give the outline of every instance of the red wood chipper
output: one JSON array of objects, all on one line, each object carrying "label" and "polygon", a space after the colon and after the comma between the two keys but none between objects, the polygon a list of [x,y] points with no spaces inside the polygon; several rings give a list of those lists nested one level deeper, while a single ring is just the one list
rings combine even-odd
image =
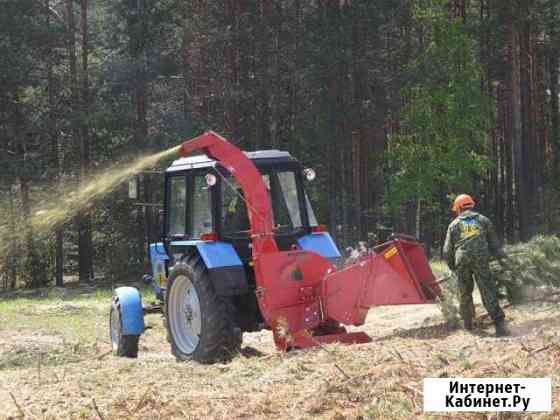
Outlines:
[{"label": "red wood chipper", "polygon": [[[161,241],[149,245],[152,273],[145,276],[145,281],[153,286],[161,300],[168,337],[172,351],[178,359],[210,362],[232,354],[240,347],[243,332],[267,328],[272,330],[276,346],[280,349],[304,348],[330,342],[363,343],[371,340],[365,332],[348,332],[344,326],[364,324],[369,307],[381,305],[433,303],[440,292],[421,244],[414,240],[394,237],[351,265],[341,265],[341,255],[331,237],[317,221],[304,187],[305,180],[314,178],[314,171],[303,167],[289,153],[275,150],[245,153],[214,132],[207,133],[181,144],[179,158],[166,172]],[[144,329],[143,308],[138,290],[128,287],[115,289],[111,311],[110,331],[115,354],[136,357],[139,337]],[[197,151],[204,155],[189,156]]]}]

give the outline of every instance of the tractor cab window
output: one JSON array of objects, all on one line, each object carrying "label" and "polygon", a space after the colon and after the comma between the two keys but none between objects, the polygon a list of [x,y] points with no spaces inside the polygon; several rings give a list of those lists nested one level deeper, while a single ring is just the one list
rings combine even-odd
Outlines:
[{"label": "tractor cab window", "polygon": [[194,176],[193,183],[192,215],[190,227],[190,237],[197,240],[203,234],[212,232],[213,228],[212,219],[210,189],[207,184],[203,175]]},{"label": "tractor cab window", "polygon": [[169,236],[181,236],[185,235],[186,227],[186,178],[183,176],[175,176],[171,178],[169,188],[170,198],[168,214],[169,226]]},{"label": "tractor cab window", "polygon": [[[300,208],[299,196],[295,174],[291,170],[282,172],[272,172],[263,174],[262,178],[266,188],[269,192],[273,210],[273,217],[274,227],[277,233],[289,233],[299,229],[303,226]],[[232,177],[228,177],[226,182],[222,182],[222,221],[222,229],[224,234],[228,235],[241,233],[248,234],[250,226],[245,199],[242,189]]]},{"label": "tractor cab window", "polygon": [[307,193],[305,193],[306,207],[309,220],[309,226],[314,227],[318,226],[318,223],[313,209]]},{"label": "tractor cab window", "polygon": [[247,209],[243,192],[240,186],[231,176],[222,186],[222,194],[221,225],[224,234],[229,235],[249,232],[250,226]]},{"label": "tractor cab window", "polygon": [[269,190],[271,193],[275,219],[275,228],[279,231],[292,231],[302,227],[302,220],[301,216],[299,196],[294,172],[290,171],[271,173],[271,187]]},{"label": "tractor cab window", "polygon": [[168,223],[169,226],[168,233],[169,237],[183,237],[197,239],[203,234],[212,232],[213,228],[211,207],[210,202],[210,190],[207,185],[203,175],[197,175],[193,177],[176,176],[170,177],[169,192]]}]

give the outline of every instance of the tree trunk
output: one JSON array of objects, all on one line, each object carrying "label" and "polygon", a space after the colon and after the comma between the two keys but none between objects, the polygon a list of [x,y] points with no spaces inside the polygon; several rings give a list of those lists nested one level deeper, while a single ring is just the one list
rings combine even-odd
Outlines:
[{"label": "tree trunk", "polygon": [[533,47],[532,59],[534,79],[533,84],[534,122],[534,135],[536,139],[535,150],[533,154],[533,164],[535,181],[535,225],[538,227],[544,226],[545,218],[545,189],[546,175],[545,166],[547,155],[546,150],[548,143],[548,131],[546,117],[546,99],[545,94],[546,90],[545,75],[545,69],[546,61],[535,40]]},{"label": "tree trunk", "polygon": [[528,240],[528,213],[526,197],[527,197],[525,173],[525,159],[523,155],[523,142],[522,109],[520,86],[520,59],[519,34],[516,28],[515,18],[517,10],[513,4],[510,25],[511,67],[512,134],[512,162],[513,176],[515,188],[514,191],[518,220],[519,236],[522,241]]},{"label": "tree trunk", "polygon": [[365,58],[368,35],[368,27],[367,22],[360,15],[359,3],[351,6],[355,22],[352,26],[352,73],[354,85],[353,106],[351,125],[351,132],[353,148],[353,157],[354,173],[353,180],[358,232],[360,241],[367,241],[369,230],[369,217],[371,213],[372,192],[370,186],[369,179],[371,151],[370,146],[372,142],[370,125],[372,120],[370,100],[371,95],[370,88],[371,83],[368,79],[367,63]]},{"label": "tree trunk", "polygon": [[[145,149],[147,145],[148,125],[148,84],[147,80],[148,52],[148,26],[146,6],[146,0],[138,0],[136,4],[137,9],[138,23],[142,29],[137,36],[142,37],[139,39],[129,39],[129,42],[132,46],[131,50],[136,66],[134,101],[136,112],[136,117],[134,127],[134,140],[135,146],[139,149]],[[152,210],[151,206],[144,206],[142,210],[142,217],[140,221],[138,234],[140,249],[146,249],[150,239],[151,233],[154,229]],[[144,202],[151,203],[152,199],[151,195],[150,176],[141,176],[140,181],[142,185],[143,195]]]},{"label": "tree trunk", "polygon": [[[223,44],[223,52],[225,60],[225,83],[230,86],[230,91],[223,95],[224,99],[223,107],[224,109],[224,126],[226,131],[235,141],[239,141],[242,137],[242,133],[240,121],[240,109],[242,105],[238,94],[232,93],[240,89],[242,81],[241,78],[240,66],[239,41],[242,29],[239,23],[239,17],[241,6],[240,2],[230,1],[226,1],[224,13],[227,24],[230,29],[230,35]],[[260,132],[253,141],[259,144],[262,140]],[[265,124],[261,120],[260,124]]]},{"label": "tree trunk", "polygon": [[505,169],[505,149],[504,145],[505,133],[507,105],[505,95],[505,89],[503,83],[500,83],[496,90],[497,102],[496,100],[497,110],[497,115],[496,126],[493,132],[493,147],[495,159],[495,166],[492,171],[492,180],[494,191],[494,220],[498,236],[502,239],[505,237],[505,219],[504,202],[505,188],[504,188],[506,176]]},{"label": "tree trunk", "polygon": [[525,17],[518,33],[519,63],[521,134],[521,143],[518,151],[517,164],[519,171],[518,178],[519,186],[518,205],[520,217],[520,240],[526,241],[532,236],[534,229],[535,189],[533,159],[537,145],[534,131],[534,125],[533,78],[531,62],[531,31],[527,16],[529,16],[529,9],[528,0],[524,0],[522,4],[521,15]]},{"label": "tree trunk", "polygon": [[7,272],[9,288],[13,290],[16,288],[17,282],[17,257],[18,253],[17,228],[18,230],[17,221],[17,213],[15,203],[15,189],[12,185],[12,198],[9,202],[9,227],[10,241],[9,252],[7,260]]},{"label": "tree trunk", "polygon": [[24,262],[23,266],[26,286],[33,288],[44,286],[47,282],[47,276],[45,271],[41,266],[41,261],[36,249],[34,237],[35,233],[28,222],[31,218],[30,182],[29,173],[30,169],[27,157],[28,153],[27,137],[25,131],[25,122],[20,105],[16,102],[14,112],[14,116],[15,122],[14,127],[15,135],[17,139],[18,148],[22,157],[23,163],[16,181],[18,185],[19,196],[21,207],[20,212],[21,216],[19,229],[23,229],[23,242],[25,246],[25,251],[18,258],[23,258]]},{"label": "tree trunk", "polygon": [[193,134],[193,125],[192,108],[193,92],[192,69],[192,65],[191,61],[192,55],[191,49],[193,48],[193,31],[191,27],[192,23],[188,20],[194,10],[190,2],[184,2],[183,11],[184,12],[183,19],[183,37],[181,50],[182,54],[182,68],[184,89],[183,96],[183,115],[185,122],[185,137],[190,138]]},{"label": "tree trunk", "polygon": [[[90,152],[88,123],[89,107],[89,80],[88,57],[89,53],[88,30],[88,0],[80,0],[80,20],[82,71],[81,88],[81,105],[80,132],[80,180],[82,184],[87,183],[90,164]],[[91,217],[88,213],[83,213],[78,216],[79,266],[79,276],[80,282],[87,281],[93,279],[93,252],[91,233]]]},{"label": "tree trunk", "polygon": [[[323,101],[326,119],[325,130],[325,139],[327,143],[329,173],[328,178],[327,193],[330,231],[338,235],[339,241],[341,232],[338,228],[339,222],[339,210],[346,211],[343,207],[349,204],[339,200],[342,193],[340,186],[340,160],[343,153],[343,147],[339,140],[340,132],[340,119],[339,104],[341,100],[340,83],[341,83],[340,72],[340,63],[336,60],[332,60],[325,72],[324,80]],[[323,5],[321,12],[323,16],[323,24],[330,37],[332,37],[332,31],[336,31],[336,24],[340,18],[340,12],[338,2],[330,1]],[[322,51],[322,54],[327,54],[327,51]]]},{"label": "tree trunk", "polygon": [[[73,5],[73,0],[65,0],[67,27],[67,45],[69,62],[71,101],[71,109],[79,109],[79,92],[77,70],[76,43],[75,35],[76,31],[74,12]],[[77,117],[75,114],[70,116],[74,140],[77,144],[79,136],[79,131],[77,123]]]},{"label": "tree trunk", "polygon": [[[80,96],[77,69],[76,40],[76,24],[75,20],[73,0],[65,0],[66,28],[66,39],[68,54],[69,65],[70,89],[71,96],[70,101],[70,108],[74,111],[70,114],[72,133],[72,140],[74,145],[76,145],[79,152],[81,167],[81,136],[79,120],[79,114],[75,110],[81,110]],[[80,281],[88,279],[88,274],[83,272],[84,268],[83,263],[83,245],[80,240],[82,237],[82,219],[80,214],[76,218],[76,224],[78,231],[78,238],[79,254],[78,258],[79,268],[79,277]]]},{"label": "tree trunk", "polygon": [[[53,71],[52,54],[52,49],[49,43],[46,60],[47,72],[48,108],[48,135],[50,143],[51,153],[51,165],[55,173],[55,177],[60,183],[61,179],[60,146],[56,129],[55,91],[55,83]],[[59,227],[55,231],[55,283],[57,287],[63,287],[63,282],[64,256],[63,252],[64,232],[63,228]],[[46,26],[50,27],[50,20],[51,16],[50,9],[50,0],[45,0]]]},{"label": "tree trunk", "polygon": [[552,159],[553,163],[552,179],[558,180],[560,176],[560,107],[559,88],[560,64],[559,55],[560,51],[556,51],[556,49],[552,49],[549,58],[550,86],[551,98],[550,102],[551,116],[550,126],[551,126],[550,140],[552,147],[553,155]]},{"label": "tree trunk", "polygon": [[[33,234],[30,227],[26,223],[24,227],[25,231],[24,235],[25,253],[25,264],[23,265],[25,277],[29,276],[26,285],[31,288],[36,288],[42,285],[38,278],[34,275],[36,271],[33,266],[36,252],[33,238]],[[22,220],[29,220],[30,216],[30,210],[29,181],[28,176],[24,175],[17,178],[18,190],[20,193],[19,199],[21,204],[21,215],[23,216]],[[25,170],[25,159],[24,157],[24,172]]]},{"label": "tree trunk", "polygon": [[419,241],[421,237],[421,199],[417,197],[416,204],[415,225],[415,236]]}]

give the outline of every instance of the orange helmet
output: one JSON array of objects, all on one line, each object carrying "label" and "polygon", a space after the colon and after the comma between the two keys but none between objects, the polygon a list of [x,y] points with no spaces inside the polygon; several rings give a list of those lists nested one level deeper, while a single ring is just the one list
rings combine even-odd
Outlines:
[{"label": "orange helmet", "polygon": [[455,213],[462,209],[466,207],[473,207],[475,204],[475,202],[471,196],[466,194],[461,194],[456,197],[452,209]]}]

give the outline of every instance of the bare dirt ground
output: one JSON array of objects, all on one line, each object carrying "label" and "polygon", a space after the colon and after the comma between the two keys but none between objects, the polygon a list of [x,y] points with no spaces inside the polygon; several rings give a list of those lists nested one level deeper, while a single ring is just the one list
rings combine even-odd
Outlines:
[{"label": "bare dirt ground", "polygon": [[63,297],[0,301],[0,418],[37,418],[146,419],[191,418],[246,419],[295,418],[356,419],[393,418],[516,418],[512,415],[470,414],[450,416],[428,416],[422,412],[422,378],[427,377],[553,377],[553,413],[533,414],[531,418],[560,419],[560,302],[554,300],[506,309],[513,334],[511,338],[495,339],[490,325],[480,325],[475,334],[446,329],[437,306],[388,307],[371,310],[366,326],[360,327],[373,337],[373,343],[351,346],[335,345],[284,354],[275,351],[269,331],[244,335],[244,351],[229,363],[204,366],[193,363],[177,363],[170,354],[160,315],[147,315],[147,323],[152,327],[141,339],[139,358],[135,360],[115,358],[111,355],[107,329],[109,295],[101,293],[68,300]]}]

